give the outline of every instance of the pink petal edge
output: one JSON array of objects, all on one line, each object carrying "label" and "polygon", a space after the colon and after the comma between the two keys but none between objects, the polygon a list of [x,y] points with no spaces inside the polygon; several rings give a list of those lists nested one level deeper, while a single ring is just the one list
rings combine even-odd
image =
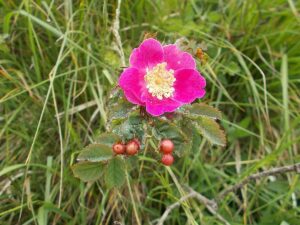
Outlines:
[{"label": "pink petal edge", "polygon": [[175,72],[175,76],[176,80],[174,84],[175,92],[173,98],[174,99],[185,104],[192,103],[195,99],[204,97],[205,93],[206,93],[204,89],[206,85],[206,82],[203,76],[197,71],[193,69],[182,69]]},{"label": "pink petal edge", "polygon": [[144,70],[148,67],[149,68],[151,68],[157,64],[162,62],[164,58],[164,55],[162,46],[159,41],[156,40],[152,38],[143,41],[138,48],[135,48],[132,52],[129,59],[130,63],[131,66],[140,69]]},{"label": "pink petal edge", "polygon": [[144,74],[140,73],[138,69],[134,68],[126,68],[122,73],[119,79],[119,86],[123,89],[125,96],[127,100],[134,104],[143,105],[145,104],[141,101],[142,89],[143,91]]},{"label": "pink petal edge", "polygon": [[146,111],[153,116],[159,116],[165,113],[166,112],[173,112],[179,107],[183,104],[179,102],[170,98],[160,100],[155,97],[154,97],[149,93],[147,91],[145,92],[144,92],[141,98],[146,104]]},{"label": "pink petal edge", "polygon": [[163,46],[164,54],[164,61],[167,62],[167,68],[170,69],[176,70],[181,69],[196,69],[196,63],[192,55],[186,52],[181,51],[175,44],[169,44],[171,45],[167,45]]}]

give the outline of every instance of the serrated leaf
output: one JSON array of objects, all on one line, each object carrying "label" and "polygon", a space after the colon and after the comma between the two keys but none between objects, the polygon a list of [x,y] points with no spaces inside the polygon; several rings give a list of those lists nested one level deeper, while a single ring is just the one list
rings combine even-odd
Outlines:
[{"label": "serrated leaf", "polygon": [[103,167],[105,165],[98,163],[94,163],[84,162],[80,162],[82,163],[78,163],[71,166],[74,176],[80,179],[85,182],[92,181],[99,179],[102,175]]},{"label": "serrated leaf", "polygon": [[164,138],[175,139],[179,139],[186,142],[187,138],[180,128],[173,123],[165,120],[157,119],[155,123],[155,126],[160,136]]},{"label": "serrated leaf", "polygon": [[77,158],[78,161],[82,161],[97,162],[109,160],[113,155],[113,153],[112,148],[108,147],[107,145],[101,144],[90,144],[82,151],[80,153]]},{"label": "serrated leaf", "polygon": [[143,118],[138,111],[134,111],[132,112],[131,112],[127,119],[124,121],[122,123],[113,125],[112,131],[120,136],[125,140],[129,140],[134,138],[138,138],[140,141],[144,140],[145,134],[144,124],[144,120]]},{"label": "serrated leaf", "polygon": [[194,120],[191,120],[188,118],[183,117],[181,121],[180,122],[180,127],[181,129],[185,134],[188,138],[188,142],[186,148],[192,152],[195,153],[198,151],[202,140],[202,137],[195,125]]},{"label": "serrated leaf", "polygon": [[226,138],[224,132],[221,128],[219,124],[213,119],[207,117],[203,117],[197,121],[197,126],[201,134],[206,138],[213,144],[224,146],[226,145]]},{"label": "serrated leaf", "polygon": [[106,145],[111,148],[112,146],[112,145],[121,140],[121,138],[117,135],[113,133],[103,133],[97,137],[95,141],[97,143],[103,144]]},{"label": "serrated leaf", "polygon": [[[187,143],[182,146],[181,147],[190,151],[191,150],[193,150],[194,134],[195,127],[191,120],[187,118],[183,117],[182,120],[180,120],[178,124],[180,128],[183,132],[187,138]],[[181,156],[180,154],[179,156]]]},{"label": "serrated leaf", "polygon": [[111,160],[110,160],[107,166],[105,173],[105,179],[106,183],[109,188],[116,187],[121,187],[123,184],[125,180],[125,166],[124,162],[121,158],[117,157],[115,157]]},{"label": "serrated leaf", "polygon": [[200,116],[204,116],[216,119],[221,119],[222,115],[221,112],[217,109],[213,107],[203,103],[196,103],[190,106],[187,106],[185,112],[189,114],[194,117]]},{"label": "serrated leaf", "polygon": [[192,138],[191,150],[194,154],[195,153],[198,151],[199,151],[199,149],[201,142],[201,136],[199,132],[195,127],[195,126],[192,127],[193,131]]}]

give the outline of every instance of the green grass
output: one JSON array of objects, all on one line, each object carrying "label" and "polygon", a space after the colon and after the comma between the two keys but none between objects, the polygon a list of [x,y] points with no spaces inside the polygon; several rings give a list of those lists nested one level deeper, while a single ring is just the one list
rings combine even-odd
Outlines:
[{"label": "green grass", "polygon": [[[227,133],[228,143],[226,148],[214,148],[202,138],[200,149],[185,154],[182,158],[176,158],[176,164],[169,169],[148,157],[141,157],[139,171],[130,172],[127,183],[121,190],[107,190],[102,181],[86,184],[73,177],[70,167],[75,153],[84,146],[92,142],[96,134],[105,130],[106,116],[106,103],[109,90],[114,86],[122,69],[120,56],[116,48],[115,38],[111,30],[118,1],[100,0],[62,1],[0,0],[0,181],[0,224],[111,224],[115,221],[125,224],[155,224],[167,206],[175,202],[185,194],[181,185],[186,184],[207,197],[213,197],[226,187],[255,172],[273,167],[299,162],[300,124],[300,2],[295,0],[230,0],[226,1],[208,0],[177,1],[173,0],[160,1],[142,0],[138,1],[122,0],[120,16],[120,35],[127,65],[131,50],[142,41],[145,32],[157,33],[157,38],[164,43],[172,43],[177,39],[183,37],[206,45],[209,58],[204,66],[198,60],[198,68],[207,80],[207,94],[204,101],[217,107],[223,112],[222,124]],[[290,173],[279,176],[272,182],[268,179],[250,183],[239,192],[228,196],[220,205],[218,212],[232,224],[281,224],[284,220],[287,224],[298,225],[300,220],[300,186],[299,175]],[[196,200],[192,199],[173,210],[165,224],[222,224]]]}]

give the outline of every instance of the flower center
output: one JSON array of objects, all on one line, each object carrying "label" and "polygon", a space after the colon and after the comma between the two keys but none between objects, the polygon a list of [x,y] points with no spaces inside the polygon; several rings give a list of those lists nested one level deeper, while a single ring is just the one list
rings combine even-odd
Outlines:
[{"label": "flower center", "polygon": [[145,77],[144,78],[146,82],[146,87],[153,97],[157,97],[160,101],[164,98],[168,98],[172,96],[175,90],[173,86],[174,83],[176,79],[174,76],[174,71],[172,70],[167,70],[166,67],[167,64],[165,62],[163,63],[158,64],[150,70],[147,68]]}]

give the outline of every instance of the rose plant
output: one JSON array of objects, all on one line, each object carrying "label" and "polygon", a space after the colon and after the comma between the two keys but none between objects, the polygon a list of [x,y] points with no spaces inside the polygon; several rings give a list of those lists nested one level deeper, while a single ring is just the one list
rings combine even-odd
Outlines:
[{"label": "rose plant", "polygon": [[177,44],[163,45],[156,39],[150,38],[143,41],[138,48],[133,49],[129,59],[131,65],[124,69],[120,76],[117,87],[112,90],[107,102],[108,118],[106,132],[95,138],[95,143],[89,145],[79,152],[76,158],[77,162],[72,167],[74,175],[85,181],[89,181],[99,179],[104,175],[106,183],[109,187],[120,187],[125,181],[125,171],[137,165],[138,155],[146,153],[145,148],[162,164],[169,166],[175,161],[174,154],[178,157],[191,150],[199,148],[200,134],[212,144],[223,146],[227,143],[224,133],[217,122],[222,117],[220,111],[209,105],[195,101],[205,96],[206,81],[196,68],[196,62],[191,53],[182,50],[182,46]]}]

